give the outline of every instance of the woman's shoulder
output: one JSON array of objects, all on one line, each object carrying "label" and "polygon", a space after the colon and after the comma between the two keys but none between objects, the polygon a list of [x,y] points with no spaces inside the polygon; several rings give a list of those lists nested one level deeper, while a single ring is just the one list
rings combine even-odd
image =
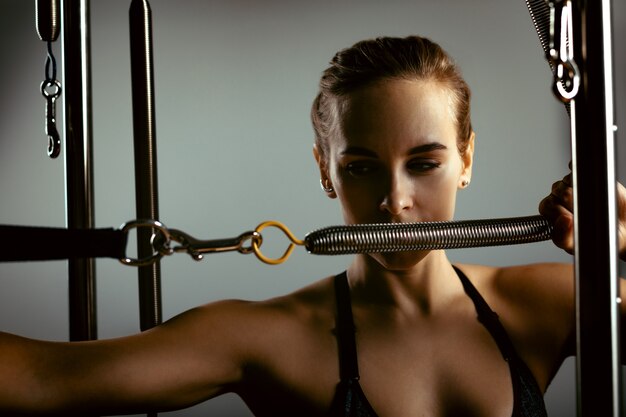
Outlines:
[{"label": "woman's shoulder", "polygon": [[320,321],[326,322],[330,319],[334,317],[334,296],[333,277],[326,277],[289,293],[265,300],[252,303],[250,307],[271,316],[281,317],[285,320],[309,324]]},{"label": "woman's shoulder", "polygon": [[547,323],[550,327],[552,321],[569,321],[574,307],[574,296],[575,284],[572,264],[554,263],[537,263],[533,264],[501,267],[474,265],[458,265],[468,276],[494,310],[505,312],[513,317],[519,317],[519,320],[534,326],[541,327],[541,323]]},{"label": "woman's shoulder", "polygon": [[573,268],[571,264],[557,263],[536,263],[523,265],[505,266],[490,266],[470,264],[458,264],[459,268],[464,271],[477,287],[481,287],[493,296],[506,301],[515,303],[520,302],[524,303],[540,301],[544,299],[564,296],[569,297],[573,295],[574,285]]},{"label": "woman's shoulder", "polygon": [[329,352],[334,352],[335,344],[333,329],[335,325],[333,287],[331,278],[329,277],[287,294],[265,300],[257,301],[227,300],[209,304],[200,308],[206,310],[209,316],[211,310],[219,310],[219,315],[223,321],[219,326],[226,326],[234,331],[236,337],[234,341],[227,343],[244,370],[244,377],[233,389],[241,395],[250,395],[256,385],[270,382],[279,386],[290,386],[303,383],[319,373],[313,362],[307,362],[312,357],[317,357],[320,363],[334,363],[333,358],[328,357]]},{"label": "woman's shoulder", "polygon": [[573,353],[573,343],[575,332],[575,299],[574,295],[575,285],[572,265],[557,263],[539,263],[535,264],[500,267],[473,265],[458,265],[472,281],[490,306],[498,315],[520,355],[530,367],[542,386],[546,386],[564,359]]},{"label": "woman's shoulder", "polygon": [[259,336],[275,333],[283,333],[287,330],[293,330],[298,327],[309,327],[317,325],[325,326],[330,320],[334,320],[334,299],[332,281],[332,277],[327,277],[289,293],[264,300],[251,300],[229,299],[208,303],[193,310],[194,314],[199,321],[209,320],[213,322],[219,320],[229,325],[239,326],[249,332],[258,333]]}]

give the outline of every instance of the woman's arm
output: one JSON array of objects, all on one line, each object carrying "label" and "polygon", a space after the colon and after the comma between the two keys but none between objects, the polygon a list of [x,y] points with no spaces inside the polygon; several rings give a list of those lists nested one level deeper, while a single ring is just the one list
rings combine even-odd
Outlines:
[{"label": "woman's arm", "polygon": [[243,365],[252,345],[246,335],[257,332],[246,332],[246,327],[254,326],[255,316],[251,310],[251,303],[230,301],[216,303],[189,311],[153,329],[137,335],[112,340],[66,343],[36,341],[0,332],[0,415],[32,414],[46,412],[86,411],[103,414],[144,412],[154,410],[168,410],[186,407],[229,390],[241,380]]}]

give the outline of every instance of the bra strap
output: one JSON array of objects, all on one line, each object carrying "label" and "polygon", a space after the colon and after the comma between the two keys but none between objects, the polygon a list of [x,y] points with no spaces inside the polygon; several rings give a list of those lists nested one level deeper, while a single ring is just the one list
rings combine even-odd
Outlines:
[{"label": "bra strap", "polygon": [[500,321],[498,314],[493,311],[466,275],[457,267],[453,266],[457,274],[461,281],[466,293],[474,303],[478,316],[478,320],[485,326],[496,342],[499,349],[505,360],[508,361],[517,356],[513,345],[506,331]]},{"label": "bra strap", "polygon": [[359,375],[355,335],[355,329],[352,312],[350,292],[346,271],[334,277],[337,313],[335,333],[336,333],[339,355],[340,377],[342,381],[347,380],[359,380]]}]

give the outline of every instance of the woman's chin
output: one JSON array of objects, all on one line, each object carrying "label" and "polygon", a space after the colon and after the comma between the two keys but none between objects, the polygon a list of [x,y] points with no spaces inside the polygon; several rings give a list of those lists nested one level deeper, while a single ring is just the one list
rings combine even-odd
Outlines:
[{"label": "woman's chin", "polygon": [[386,270],[393,271],[403,271],[411,269],[423,260],[431,251],[403,251],[399,252],[377,253],[369,255]]}]

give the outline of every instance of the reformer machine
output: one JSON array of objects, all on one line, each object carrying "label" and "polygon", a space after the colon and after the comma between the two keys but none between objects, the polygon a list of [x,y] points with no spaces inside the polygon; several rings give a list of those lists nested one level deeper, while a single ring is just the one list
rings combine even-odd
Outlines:
[{"label": "reformer machine", "polygon": [[[310,233],[301,241],[279,222],[266,222],[234,238],[201,240],[179,230],[169,228],[159,221],[150,4],[145,0],[132,0],[130,5],[131,61],[135,160],[136,218],[117,229],[94,229],[93,206],[91,97],[89,27],[89,0],[37,0],[37,33],[48,45],[47,75],[40,89],[46,101],[46,134],[48,138],[48,156],[55,157],[65,151],[67,192],[67,229],[7,226],[0,226],[10,245],[1,244],[0,261],[55,259],[69,259],[70,337],[72,341],[97,339],[94,257],[111,257],[138,268],[141,331],[161,323],[160,258],[178,252],[186,252],[198,261],[206,253],[235,250],[241,253],[253,253],[265,263],[282,263],[297,245],[303,245],[312,254],[338,254],[422,249],[439,249],[525,243],[550,239],[551,226],[539,216],[521,218],[391,225],[357,225],[328,227]],[[554,77],[553,88],[557,97],[564,103],[571,120],[572,162],[575,202],[575,258],[577,325],[577,407],[579,416],[620,416],[619,305],[617,266],[614,133],[611,26],[611,0],[525,0]],[[282,258],[270,259],[261,253],[262,229],[277,226],[291,242]],[[39,241],[55,243],[46,247],[56,248],[44,254],[22,252],[20,240],[32,242],[35,237]],[[63,81],[56,80],[56,62],[50,46],[62,33]],[[61,136],[56,129],[56,100],[64,93],[64,131]],[[137,259],[126,256],[127,235],[137,228]]]}]

